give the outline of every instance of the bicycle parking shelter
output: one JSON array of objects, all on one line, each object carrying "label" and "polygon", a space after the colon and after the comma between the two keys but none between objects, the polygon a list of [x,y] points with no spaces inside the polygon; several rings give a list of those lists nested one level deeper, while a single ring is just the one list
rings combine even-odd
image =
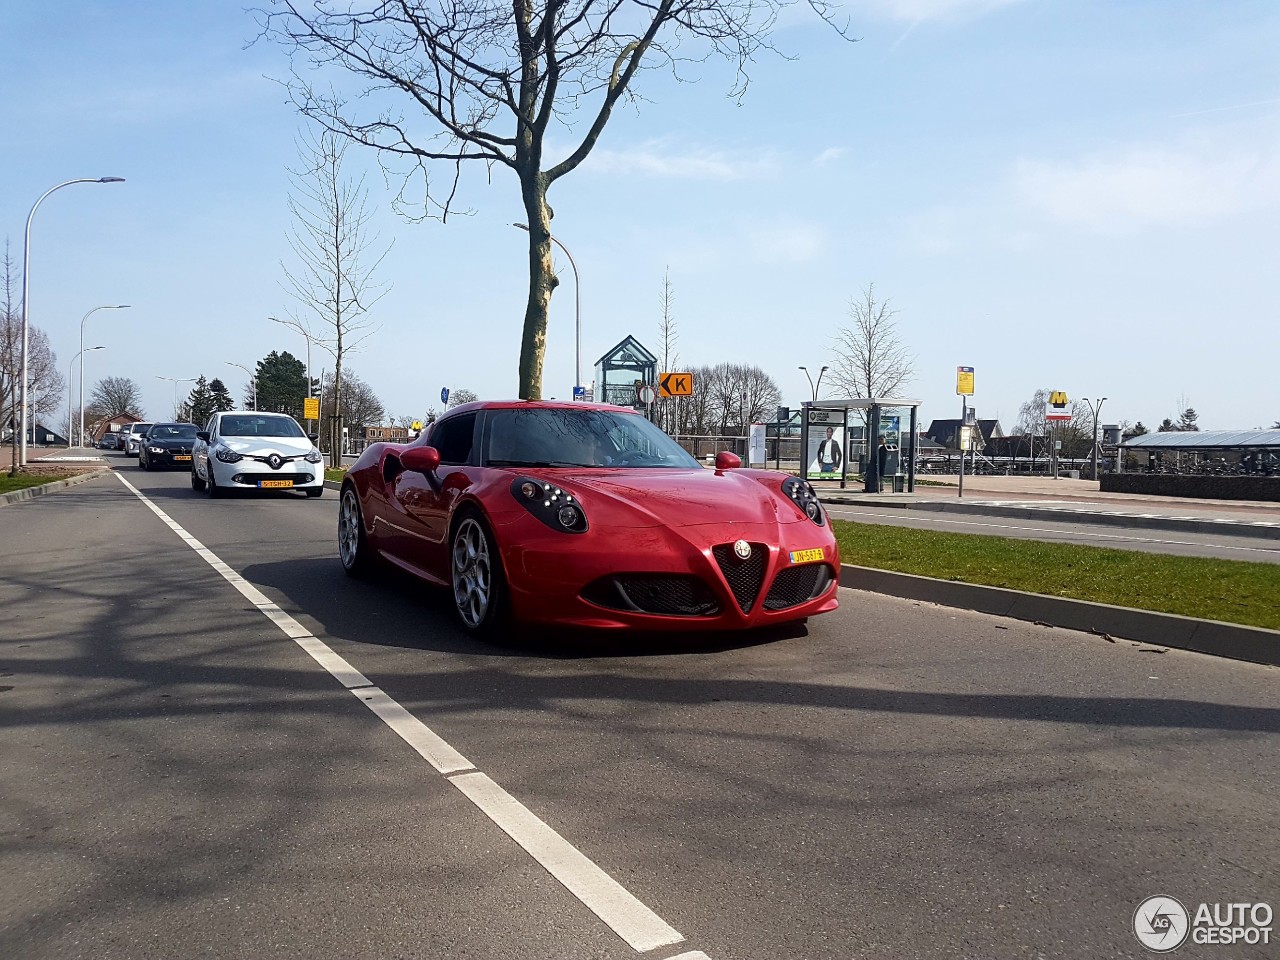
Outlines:
[{"label": "bicycle parking shelter", "polygon": [[[914,492],[918,439],[918,409],[923,401],[903,398],[851,398],[803,401],[801,411],[801,475],[808,479],[839,479],[840,489],[846,488],[854,444],[849,443],[850,411],[867,426],[861,430],[862,438],[857,445],[859,462],[864,464],[864,492],[884,492],[877,451],[880,437],[884,437],[890,453],[886,463],[885,475],[895,478],[890,488],[895,492]],[[839,430],[842,455],[839,472],[824,473],[817,459],[817,450],[828,427]],[[902,473],[904,435],[907,440],[905,447],[905,474]],[[903,430],[904,413],[909,424]],[[898,483],[897,477],[903,477],[903,484]]]}]

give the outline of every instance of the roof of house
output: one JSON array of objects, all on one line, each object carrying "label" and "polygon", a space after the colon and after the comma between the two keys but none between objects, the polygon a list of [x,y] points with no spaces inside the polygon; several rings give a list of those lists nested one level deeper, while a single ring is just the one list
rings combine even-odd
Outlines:
[{"label": "roof of house", "polygon": [[[959,428],[963,421],[958,418],[953,419],[934,419],[925,434],[928,438],[945,446],[950,446],[954,445]],[[976,421],[985,442],[1005,435],[997,419],[980,419]]]},{"label": "roof of house", "polygon": [[1255,448],[1280,449],[1280,430],[1259,431],[1213,431],[1159,432],[1125,439],[1121,446],[1131,449],[1228,450]]}]

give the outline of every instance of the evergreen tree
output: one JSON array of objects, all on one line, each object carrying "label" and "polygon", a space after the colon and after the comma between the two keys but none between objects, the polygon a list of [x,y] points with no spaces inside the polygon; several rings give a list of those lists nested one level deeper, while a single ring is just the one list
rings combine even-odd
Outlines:
[{"label": "evergreen tree", "polygon": [[190,414],[190,420],[202,429],[215,409],[213,393],[205,377],[201,375],[197,380],[195,386],[190,393],[187,402]]},{"label": "evergreen tree", "polygon": [[307,377],[304,363],[287,352],[272,351],[267,357],[257,363],[256,375],[258,410],[287,413],[301,420],[303,412],[303,401],[307,395]]},{"label": "evergreen tree", "polygon": [[216,378],[210,382],[209,386],[213,399],[213,411],[233,410],[237,406],[222,379]]},{"label": "evergreen tree", "polygon": [[1197,432],[1201,429],[1197,426],[1198,415],[1193,408],[1187,407],[1180,416],[1176,430],[1183,432]]}]

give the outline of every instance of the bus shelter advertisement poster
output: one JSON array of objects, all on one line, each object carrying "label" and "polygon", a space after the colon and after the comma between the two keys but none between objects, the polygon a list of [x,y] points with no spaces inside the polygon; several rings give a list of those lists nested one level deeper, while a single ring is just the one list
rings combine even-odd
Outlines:
[{"label": "bus shelter advertisement poster", "polygon": [[808,479],[834,479],[844,475],[844,461],[847,453],[845,425],[833,416],[830,422],[822,422],[818,419],[821,412],[815,411],[811,416],[806,440],[807,460],[806,475]]}]

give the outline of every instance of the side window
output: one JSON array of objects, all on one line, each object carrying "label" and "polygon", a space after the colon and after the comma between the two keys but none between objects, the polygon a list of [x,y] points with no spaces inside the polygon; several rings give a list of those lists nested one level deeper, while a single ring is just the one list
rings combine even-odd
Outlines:
[{"label": "side window", "polygon": [[429,443],[438,450],[442,464],[463,465],[470,463],[476,419],[474,412],[438,421],[433,428],[429,438]]},{"label": "side window", "polygon": [[217,422],[217,416],[215,415],[211,416],[204,429],[212,436],[216,434]]}]

